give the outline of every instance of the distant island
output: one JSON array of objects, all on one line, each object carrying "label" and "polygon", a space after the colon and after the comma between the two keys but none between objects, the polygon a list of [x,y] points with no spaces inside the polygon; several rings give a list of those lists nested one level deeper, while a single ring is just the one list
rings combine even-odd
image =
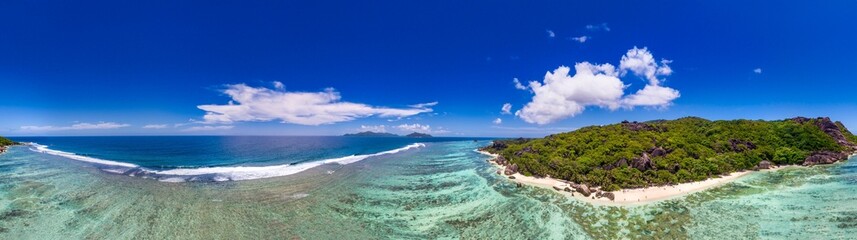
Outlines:
[{"label": "distant island", "polygon": [[407,135],[404,137],[419,138],[428,138],[432,137],[431,135],[423,133],[414,132],[412,133]]},{"label": "distant island", "polygon": [[348,134],[343,135],[343,136],[350,137],[399,137],[399,135],[383,132],[378,132],[367,131],[363,132]]},{"label": "distant island", "polygon": [[342,135],[348,137],[399,137],[422,138],[428,138],[432,137],[431,135],[427,134],[414,132],[410,134],[403,136],[398,135],[390,133],[382,132],[363,131],[365,132],[346,134]]},{"label": "distant island", "polygon": [[516,139],[498,140],[480,150],[497,156],[492,161],[501,166],[506,175],[520,174],[540,178],[551,178],[567,184],[566,191],[575,190],[589,196],[591,186],[606,192],[624,189],[670,185],[700,181],[741,171],[773,168],[778,165],[801,165],[806,166],[834,163],[846,159],[857,151],[857,138],[840,122],[835,122],[826,117],[812,118],[799,117],[777,121],[747,120],[712,121],[696,117],[686,117],[680,119],[643,122],[623,122],[611,125],[586,127],[570,132],[551,135],[540,139]]}]

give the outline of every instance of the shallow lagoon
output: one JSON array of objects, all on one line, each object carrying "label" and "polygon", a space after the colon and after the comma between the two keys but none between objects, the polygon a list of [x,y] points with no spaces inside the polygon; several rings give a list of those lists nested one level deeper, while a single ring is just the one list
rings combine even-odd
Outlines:
[{"label": "shallow lagoon", "polygon": [[487,141],[427,142],[425,147],[370,158],[346,165],[326,165],[288,176],[244,181],[171,183],[105,172],[90,164],[32,151],[27,147],[14,147],[0,157],[0,239],[55,239],[62,238],[119,239],[185,239],[218,238],[271,239],[293,238],[316,239],[417,239],[429,238],[502,239],[611,239],[619,238],[704,239],[819,239],[847,239],[857,236],[857,161],[810,168],[789,168],[777,171],[754,173],[718,188],[667,201],[636,207],[594,206],[561,196],[548,189],[520,187],[496,174],[484,156],[472,151]]}]

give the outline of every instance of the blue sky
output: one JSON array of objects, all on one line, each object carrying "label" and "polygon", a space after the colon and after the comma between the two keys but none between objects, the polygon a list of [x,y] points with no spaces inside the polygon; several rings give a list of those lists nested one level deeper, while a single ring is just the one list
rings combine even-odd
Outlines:
[{"label": "blue sky", "polygon": [[[0,135],[171,135],[194,134],[288,135],[334,135],[370,129],[399,133],[418,131],[451,136],[532,137],[625,120],[671,119],[686,116],[699,116],[711,119],[779,119],[797,116],[829,116],[857,129],[857,56],[857,1],[788,2],[734,1],[512,1],[472,2],[448,1],[306,2],[148,1],[7,1],[0,4]],[[512,105],[508,115],[500,112],[505,103]],[[569,68],[568,74],[559,74],[562,65]],[[515,77],[523,85],[516,88]]]}]

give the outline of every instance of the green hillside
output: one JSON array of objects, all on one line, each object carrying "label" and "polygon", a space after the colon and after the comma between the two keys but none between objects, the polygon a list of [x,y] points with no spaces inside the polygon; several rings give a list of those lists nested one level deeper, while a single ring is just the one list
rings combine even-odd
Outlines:
[{"label": "green hillside", "polygon": [[0,137],[0,147],[5,146],[7,146],[16,144],[17,143],[1,136]]},{"label": "green hillside", "polygon": [[523,175],[547,176],[602,187],[606,190],[616,190],[620,188],[633,188],[704,180],[711,177],[736,171],[754,169],[761,161],[769,161],[778,165],[797,164],[810,165],[830,163],[844,159],[857,148],[857,138],[839,122],[833,122],[828,118],[795,118],[777,121],[745,120],[714,121],[693,117],[688,117],[675,120],[661,120],[642,123],[628,122],[603,126],[592,126],[539,139],[517,139],[496,141],[482,150],[499,154],[506,159],[509,166],[514,164]]}]

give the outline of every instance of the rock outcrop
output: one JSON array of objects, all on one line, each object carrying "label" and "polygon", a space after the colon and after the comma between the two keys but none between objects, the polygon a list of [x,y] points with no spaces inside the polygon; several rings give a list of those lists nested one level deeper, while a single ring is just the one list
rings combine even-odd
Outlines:
[{"label": "rock outcrop", "polygon": [[512,175],[518,172],[518,166],[517,164],[513,164],[511,165],[506,167],[505,172],[503,172],[507,175]]},{"label": "rock outcrop", "polygon": [[668,151],[661,147],[653,147],[653,148],[649,150],[649,152],[652,156],[653,157],[657,157],[664,156],[669,153],[668,152]]},{"label": "rock outcrop", "polygon": [[494,160],[497,164],[502,165],[504,166],[508,164],[508,160],[502,156],[499,156],[494,159]]},{"label": "rock outcrop", "polygon": [[643,153],[642,157],[635,158],[630,162],[630,166],[635,168],[641,171],[641,172],[645,172],[647,170],[654,169],[654,165],[651,159],[647,153]]},{"label": "rock outcrop", "polygon": [[491,149],[493,149],[498,151],[506,149],[509,146],[503,142],[495,141],[489,146],[484,148]]},{"label": "rock outcrop", "polygon": [[774,166],[773,165],[772,162],[765,160],[761,161],[755,168],[757,170],[765,169],[769,169]]},{"label": "rock outcrop", "polygon": [[651,158],[648,153],[644,152],[641,156],[633,159],[629,160],[623,158],[609,165],[603,166],[603,169],[607,170],[611,170],[615,168],[623,167],[628,166],[635,168],[643,172],[647,170],[654,169],[654,165]]},{"label": "rock outcrop", "polygon": [[581,193],[583,196],[588,197],[591,195],[591,192],[587,185],[583,184],[580,184],[573,186],[577,192]]},{"label": "rock outcrop", "polygon": [[831,164],[839,161],[846,160],[849,154],[843,152],[823,151],[819,151],[811,154],[807,157],[803,163],[804,166],[809,166],[823,164]]},{"label": "rock outcrop", "polygon": [[635,121],[631,122],[630,122],[626,120],[621,122],[622,126],[629,130],[634,131],[655,131],[658,129],[651,125],[644,123],[640,123]]},{"label": "rock outcrop", "polygon": [[606,198],[612,201],[615,200],[615,196],[614,193],[610,192],[605,192],[603,193],[602,193],[601,197]]},{"label": "rock outcrop", "polygon": [[521,156],[525,153],[538,153],[538,152],[534,150],[531,146],[527,146],[520,150],[515,152],[514,155],[517,156]]},{"label": "rock outcrop", "polygon": [[756,145],[749,141],[737,139],[730,139],[729,141],[731,150],[735,152],[743,152],[743,151],[756,149]]},{"label": "rock outcrop", "polygon": [[[857,145],[848,141],[843,132],[848,130],[843,128],[840,128],[840,124],[831,121],[829,117],[819,117],[815,119],[815,125],[826,134],[831,137],[840,145],[849,148],[853,150],[857,150]],[[802,117],[796,117],[788,120],[801,124],[812,121],[813,119]]]},{"label": "rock outcrop", "polygon": [[834,139],[839,145],[851,148],[852,149],[857,149],[854,143],[849,142],[846,138],[843,133],[843,129],[840,128],[840,126],[833,122],[827,117],[819,118],[816,124],[826,134]]}]

